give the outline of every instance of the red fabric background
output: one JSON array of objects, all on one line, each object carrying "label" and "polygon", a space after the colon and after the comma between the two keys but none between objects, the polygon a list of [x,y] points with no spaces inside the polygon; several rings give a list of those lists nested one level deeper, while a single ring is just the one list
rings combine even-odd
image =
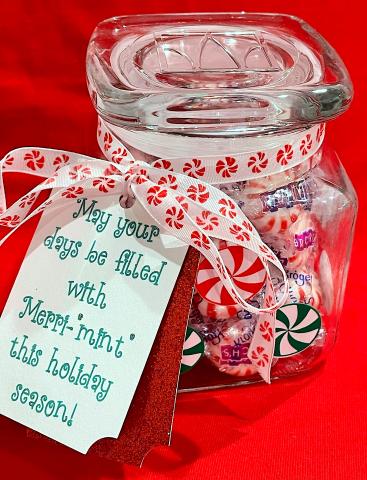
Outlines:
[{"label": "red fabric background", "polygon": [[[330,125],[328,134],[340,155],[359,194],[360,211],[343,316],[337,344],[325,368],[308,377],[274,383],[271,387],[263,385],[205,393],[181,395],[178,400],[171,449],[160,447],[149,454],[142,470],[84,457],[62,446],[48,445],[25,439],[22,427],[4,418],[0,418],[0,478],[77,479],[145,479],[248,478],[290,480],[307,479],[367,479],[367,398],[366,314],[362,308],[367,284],[366,277],[365,223],[367,202],[367,185],[364,164],[366,101],[365,19],[356,3],[309,0],[302,2],[287,0],[239,1],[229,0],[224,4],[206,1],[158,1],[152,2],[84,1],[9,0],[0,6],[0,120],[1,124],[0,155],[17,146],[33,145],[57,147],[88,153],[95,152],[95,115],[86,90],[84,58],[88,39],[97,22],[113,15],[154,12],[229,10],[234,11],[279,11],[303,17],[325,36],[341,55],[350,71],[356,90],[355,100],[349,112]],[[0,253],[1,288],[0,309],[4,304],[30,237],[30,230],[15,237]],[[16,185],[13,194],[17,196],[29,189],[30,184]]]}]

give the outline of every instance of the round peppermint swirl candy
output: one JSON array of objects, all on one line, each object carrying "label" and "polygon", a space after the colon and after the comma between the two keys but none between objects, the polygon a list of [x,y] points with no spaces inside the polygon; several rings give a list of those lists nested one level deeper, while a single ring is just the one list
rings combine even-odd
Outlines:
[{"label": "round peppermint swirl candy", "polygon": [[204,352],[204,344],[202,339],[198,333],[193,328],[189,326],[186,331],[185,341],[183,347],[183,352],[182,356],[180,372],[181,374],[191,370],[201,358]]},{"label": "round peppermint swirl candy", "polygon": [[318,311],[309,305],[298,303],[285,305],[278,309],[276,314],[275,335],[275,342],[274,357],[285,357],[294,355],[304,350],[312,344],[316,338],[321,328],[321,317]]},{"label": "round peppermint swirl candy", "polygon": [[[227,271],[236,287],[244,299],[248,300],[259,292],[263,286],[266,278],[266,271],[257,254],[238,245],[223,243],[219,250],[220,254],[226,266]],[[234,300],[223,285],[217,273],[211,264],[207,259],[202,257],[198,269],[196,281],[196,288],[201,297],[213,304],[222,305],[226,306],[235,304]]]},{"label": "round peppermint swirl candy", "polygon": [[326,336],[327,336],[325,329],[321,328],[316,338],[311,346],[305,350],[289,357],[285,357],[279,358],[276,364],[272,370],[272,378],[278,378],[308,371],[318,365],[325,357]]}]

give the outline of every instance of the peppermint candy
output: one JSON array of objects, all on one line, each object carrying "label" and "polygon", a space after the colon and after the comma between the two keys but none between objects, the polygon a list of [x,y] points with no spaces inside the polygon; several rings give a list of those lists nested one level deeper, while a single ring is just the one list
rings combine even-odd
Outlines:
[{"label": "peppermint candy", "polygon": [[185,340],[183,347],[183,351],[181,363],[180,374],[184,373],[192,369],[197,363],[201,358],[204,352],[204,345],[203,341],[198,333],[193,328],[189,326],[186,331]]},{"label": "peppermint candy", "polygon": [[265,212],[260,214],[251,219],[258,232],[264,235],[277,236],[286,233],[290,228],[299,218],[302,212],[302,208],[299,206],[288,209],[282,209],[275,212]]},{"label": "peppermint candy", "polygon": [[321,328],[321,317],[319,312],[314,308],[309,305],[298,303],[285,305],[277,310],[275,326],[275,340],[274,357],[285,357],[294,355],[304,350],[312,344],[316,338]]},{"label": "peppermint candy", "polygon": [[307,371],[315,366],[322,360],[324,348],[326,341],[326,331],[322,328],[311,346],[305,350],[289,357],[284,357],[280,359],[276,359],[277,361],[272,371],[272,378],[287,376]]},{"label": "peppermint candy", "polygon": [[197,306],[197,308],[201,315],[211,320],[222,320],[227,319],[234,316],[244,308],[240,304],[232,305],[219,305],[211,303],[204,299],[201,299]]},{"label": "peppermint candy", "polygon": [[[224,243],[224,247],[219,248],[219,252],[226,266],[227,271],[231,279],[243,298],[247,300],[251,298],[261,290],[264,284],[266,276],[266,271],[258,256],[251,251],[231,244]],[[233,299],[224,286],[212,264],[206,258],[202,258],[199,264],[196,282],[196,288],[201,297],[211,303],[221,305],[234,305]]]}]

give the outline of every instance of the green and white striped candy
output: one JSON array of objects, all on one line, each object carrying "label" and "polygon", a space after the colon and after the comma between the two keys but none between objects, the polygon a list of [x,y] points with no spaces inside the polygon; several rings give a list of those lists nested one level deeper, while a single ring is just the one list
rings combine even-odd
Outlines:
[{"label": "green and white striped candy", "polygon": [[274,357],[286,357],[294,355],[304,350],[311,345],[316,338],[321,327],[321,317],[319,312],[309,304],[296,303],[284,305],[276,311],[275,334],[275,342]]},{"label": "green and white striped candy", "polygon": [[186,331],[185,341],[183,347],[183,352],[182,356],[180,374],[184,373],[190,370],[201,358],[204,352],[204,344],[202,339],[198,333],[193,328],[189,326]]}]

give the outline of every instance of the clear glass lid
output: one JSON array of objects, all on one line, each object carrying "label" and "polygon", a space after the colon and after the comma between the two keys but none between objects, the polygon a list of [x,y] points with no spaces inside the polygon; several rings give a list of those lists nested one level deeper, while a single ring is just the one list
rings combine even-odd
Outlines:
[{"label": "clear glass lid", "polygon": [[99,24],[93,34],[88,48],[87,63],[88,86],[97,110],[102,117],[120,127],[188,135],[242,136],[291,131],[329,120],[346,110],[352,98],[352,85],[343,62],[327,42],[311,26],[299,19],[288,15],[231,13],[205,14],[136,15],[109,19]]}]

